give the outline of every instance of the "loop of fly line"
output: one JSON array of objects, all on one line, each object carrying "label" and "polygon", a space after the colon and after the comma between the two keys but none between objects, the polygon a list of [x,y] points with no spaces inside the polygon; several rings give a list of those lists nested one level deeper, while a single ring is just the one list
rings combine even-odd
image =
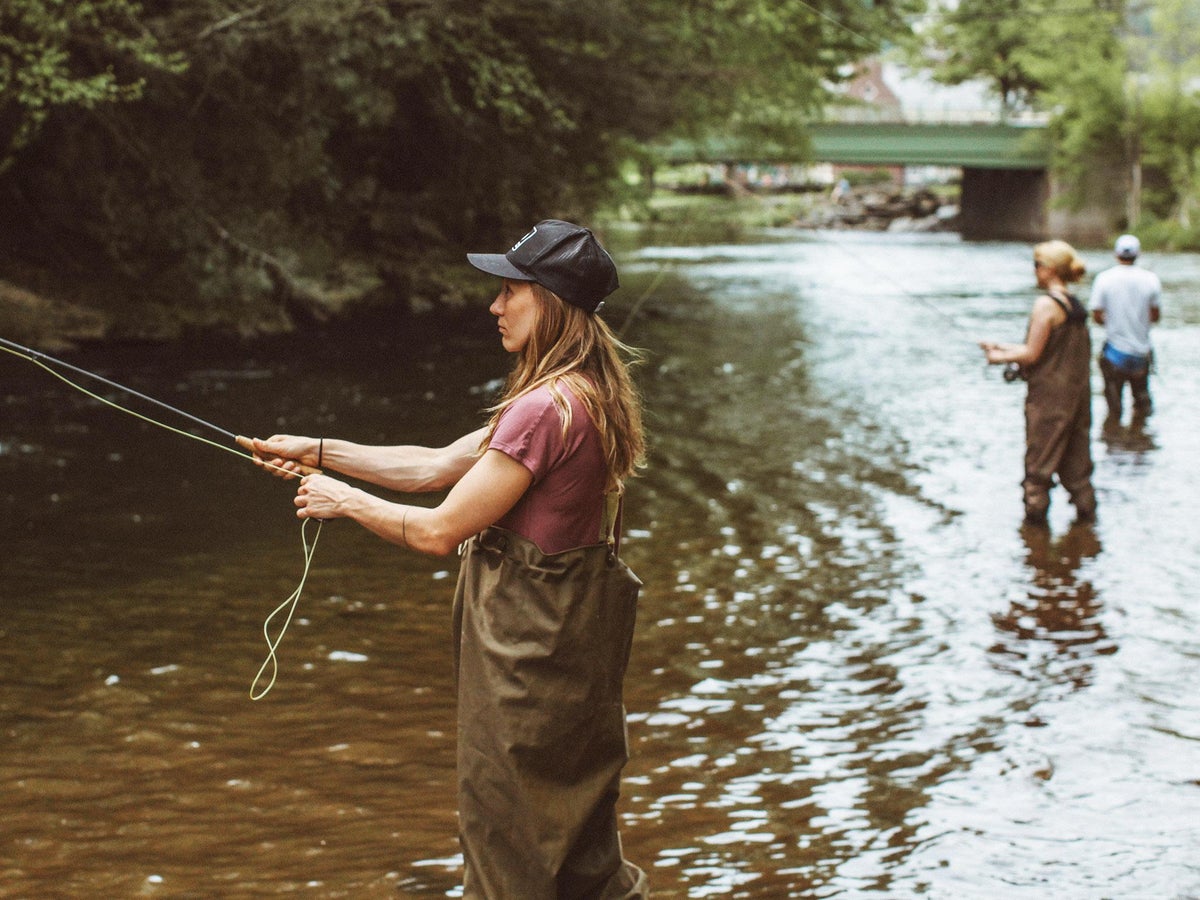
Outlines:
[{"label": "loop of fly line", "polygon": [[[312,560],[324,521],[318,519],[316,532],[310,546],[306,531],[310,519],[305,519],[301,526],[301,538],[304,551],[304,566],[300,581],[293,593],[267,616],[263,624],[263,632],[268,648],[268,653],[252,682],[250,690],[250,698],[256,701],[265,696],[274,686],[278,672],[278,663],[275,651],[279,645],[291,622],[309,573]],[[277,636],[272,640],[269,628],[271,622],[283,609],[287,609],[287,614]],[[256,688],[269,664],[271,668],[270,680],[260,692],[256,692]]]}]

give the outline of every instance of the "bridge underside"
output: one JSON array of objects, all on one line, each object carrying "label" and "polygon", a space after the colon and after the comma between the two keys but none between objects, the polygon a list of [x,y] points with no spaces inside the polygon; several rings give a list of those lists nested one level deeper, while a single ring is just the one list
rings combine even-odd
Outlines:
[{"label": "bridge underside", "polygon": [[959,232],[968,240],[1009,240],[1036,241],[1047,237],[1046,209],[1050,194],[1050,182],[1046,171],[1034,169],[1024,170],[963,168],[959,209]]},{"label": "bridge underside", "polygon": [[861,165],[930,165],[962,168],[959,223],[960,233],[967,239],[1041,240],[1046,234],[1046,206],[1051,192],[1047,172],[1049,149],[1045,129],[1006,125],[914,125],[879,123],[834,123],[815,126],[810,133],[815,158],[830,162]]}]

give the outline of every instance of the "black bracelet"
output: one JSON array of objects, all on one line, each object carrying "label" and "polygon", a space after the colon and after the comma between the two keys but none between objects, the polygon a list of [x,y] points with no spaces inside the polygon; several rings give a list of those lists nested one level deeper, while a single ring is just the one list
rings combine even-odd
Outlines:
[{"label": "black bracelet", "polygon": [[323,454],[323,437],[319,439],[318,454],[317,467],[319,470],[322,466]]}]

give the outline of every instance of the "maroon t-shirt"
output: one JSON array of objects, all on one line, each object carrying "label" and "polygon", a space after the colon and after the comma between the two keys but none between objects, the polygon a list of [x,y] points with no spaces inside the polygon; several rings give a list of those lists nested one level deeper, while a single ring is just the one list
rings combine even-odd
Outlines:
[{"label": "maroon t-shirt", "polygon": [[501,451],[527,468],[533,476],[533,482],[515,506],[495,524],[532,540],[546,554],[602,543],[601,531],[606,470],[599,434],[583,405],[566,385],[560,383],[559,388],[572,407],[572,420],[564,442],[561,416],[548,388],[540,387],[519,398],[503,413],[488,446]]}]

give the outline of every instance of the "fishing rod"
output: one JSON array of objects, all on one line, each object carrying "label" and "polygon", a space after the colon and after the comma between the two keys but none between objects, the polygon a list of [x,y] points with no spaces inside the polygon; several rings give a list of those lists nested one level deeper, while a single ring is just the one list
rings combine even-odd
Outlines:
[{"label": "fishing rod", "polygon": [[[300,464],[291,469],[261,459],[253,452],[250,440],[164,402],[92,372],[1,337],[0,350],[32,363],[73,388],[98,401],[141,420],[188,438],[201,442],[252,461],[257,465],[291,475],[319,474],[320,470]],[[274,686],[278,672],[276,651],[291,621],[307,580],[323,522],[318,519],[316,532],[310,544],[307,534],[308,518],[301,523],[301,537],[304,555],[304,567],[299,583],[293,593],[268,615],[263,624],[263,632],[268,648],[266,657],[251,684],[250,697],[256,701],[263,698]],[[228,446],[177,428],[127,408],[88,389],[63,375],[55,365],[137,398],[213,431],[252,453],[245,454]],[[287,614],[277,635],[272,637],[268,628],[273,619],[286,609]],[[258,686],[270,666],[269,683],[259,691]]]},{"label": "fishing rod", "polygon": [[249,440],[215,424],[167,403],[95,373],[7,339],[0,337],[0,349],[33,363],[68,385],[109,406],[164,429],[233,453],[240,457],[250,459],[266,467],[293,474],[319,474],[320,470],[300,464],[290,470],[259,459],[253,454],[244,454],[227,446],[181,430],[122,406],[83,387],[67,378],[53,367],[58,367],[88,378],[162,409],[218,434],[240,447],[249,450],[253,447]]},{"label": "fishing rod", "polygon": [[0,337],[0,344],[15,355],[22,356],[35,363],[54,365],[81,375],[159,407],[211,430],[236,442],[238,436],[229,431],[189,413],[97,374]]}]

